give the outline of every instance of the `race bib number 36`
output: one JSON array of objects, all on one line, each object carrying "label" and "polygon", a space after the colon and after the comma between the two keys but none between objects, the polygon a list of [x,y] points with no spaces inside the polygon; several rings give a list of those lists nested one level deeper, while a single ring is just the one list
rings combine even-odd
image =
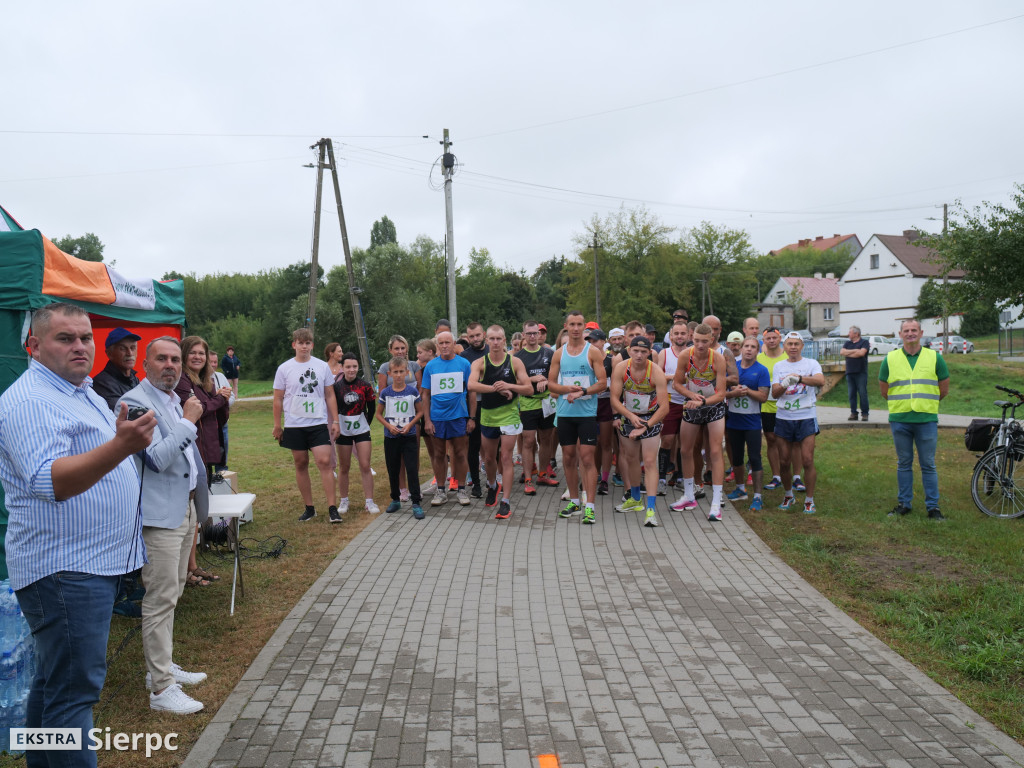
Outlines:
[{"label": "race bib number 36", "polygon": [[435,396],[442,394],[459,394],[465,392],[463,371],[453,371],[455,372],[437,373],[432,374],[430,380],[430,390],[431,396]]}]

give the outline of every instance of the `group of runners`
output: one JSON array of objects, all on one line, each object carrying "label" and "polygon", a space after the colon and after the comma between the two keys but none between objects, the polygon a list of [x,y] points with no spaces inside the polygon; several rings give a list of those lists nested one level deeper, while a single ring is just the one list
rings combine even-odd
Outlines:
[{"label": "group of runners", "polygon": [[[311,357],[312,335],[306,328],[294,332],[295,359],[282,365],[275,380],[275,438],[293,452],[298,486],[306,506],[300,521],[314,518],[307,450],[315,456],[333,523],[348,509],[348,472],[354,447],[359,461],[367,510],[376,513],[369,460],[370,421],[381,423],[392,500],[385,511],[395,513],[410,501],[415,518],[424,519],[418,468],[420,437],[426,444],[434,477],[431,507],[482,498],[500,520],[511,517],[514,486],[534,496],[539,486],[560,487],[555,457],[559,446],[566,489],[558,516],[595,524],[595,498],[623,486],[618,512],[639,512],[644,526],[657,527],[656,500],[673,488],[682,495],[668,507],[675,511],[696,509],[710,486],[709,521],[722,520],[723,483],[736,481],[727,499],[763,509],[763,491],[783,488],[781,510],[794,507],[796,491],[805,492],[803,511],[814,514],[816,395],[825,380],[818,362],[802,357],[803,340],[793,332],[783,339],[778,328],[760,329],[757,319],[749,318],[721,343],[722,323],[714,315],[695,322],[680,308],[663,343],[657,342],[653,326],[634,321],[606,333],[578,312],[570,312],[552,346],[548,344],[545,325],[528,320],[512,340],[502,326],[471,323],[458,339],[445,320],[438,323],[435,337],[417,342],[413,361],[405,338],[393,336],[375,388],[357,377],[358,359],[332,344],[325,350],[326,362]],[[763,483],[762,434],[771,476]]]}]

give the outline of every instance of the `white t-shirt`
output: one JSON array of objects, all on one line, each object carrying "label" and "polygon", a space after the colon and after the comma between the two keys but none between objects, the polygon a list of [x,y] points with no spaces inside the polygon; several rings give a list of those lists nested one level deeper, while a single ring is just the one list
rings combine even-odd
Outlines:
[{"label": "white t-shirt", "polygon": [[275,375],[273,389],[284,390],[284,418],[286,427],[304,427],[326,425],[328,420],[325,397],[325,387],[333,385],[334,377],[325,361],[312,357],[308,361],[300,363],[293,358],[279,366]]},{"label": "white t-shirt", "polygon": [[[798,420],[816,418],[816,398],[818,387],[801,384],[794,384],[786,389],[784,393],[777,398],[777,420]],[[772,384],[779,384],[786,376],[795,375],[809,377],[822,373],[822,368],[816,360],[803,358],[799,361],[794,363],[786,359],[775,364],[772,373]]]}]

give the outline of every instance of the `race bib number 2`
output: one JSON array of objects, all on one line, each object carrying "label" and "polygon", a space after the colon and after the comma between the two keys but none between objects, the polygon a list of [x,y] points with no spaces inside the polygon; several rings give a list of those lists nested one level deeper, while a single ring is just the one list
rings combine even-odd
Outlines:
[{"label": "race bib number 2", "polygon": [[651,396],[648,394],[632,392],[626,392],[624,396],[625,403],[627,410],[635,414],[643,414],[647,413],[650,407]]},{"label": "race bib number 2", "polygon": [[430,384],[431,395],[436,396],[440,394],[459,394],[465,392],[463,371],[453,371],[455,372],[435,373],[431,375]]}]

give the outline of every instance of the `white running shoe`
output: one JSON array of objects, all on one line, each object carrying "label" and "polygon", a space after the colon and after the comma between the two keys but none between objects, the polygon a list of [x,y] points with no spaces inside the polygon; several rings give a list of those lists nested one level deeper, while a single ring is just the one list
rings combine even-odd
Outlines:
[{"label": "white running shoe", "polygon": [[722,514],[721,510],[720,505],[712,505],[708,517],[708,521],[722,521]]},{"label": "white running shoe", "polygon": [[[187,672],[178,665],[172,662],[170,668],[170,672],[175,683],[182,685],[197,685],[207,679],[207,674],[203,672]],[[151,673],[147,672],[145,680],[146,690],[152,690],[152,678]]]},{"label": "white running shoe", "polygon": [[348,513],[349,509],[349,499],[345,498],[340,501],[338,505],[338,510],[339,514],[344,514]]},{"label": "white running shoe", "polygon": [[447,493],[445,489],[439,486],[436,490],[431,501],[431,506],[439,506],[445,504],[447,501]]},{"label": "white running shoe", "polygon": [[150,706],[153,710],[169,712],[175,714],[191,714],[202,710],[205,705],[185,694],[180,685],[175,682],[159,694],[150,693]]},{"label": "white running shoe", "polygon": [[366,500],[366,509],[369,514],[375,515],[380,513],[380,509],[378,505],[372,500]]}]

